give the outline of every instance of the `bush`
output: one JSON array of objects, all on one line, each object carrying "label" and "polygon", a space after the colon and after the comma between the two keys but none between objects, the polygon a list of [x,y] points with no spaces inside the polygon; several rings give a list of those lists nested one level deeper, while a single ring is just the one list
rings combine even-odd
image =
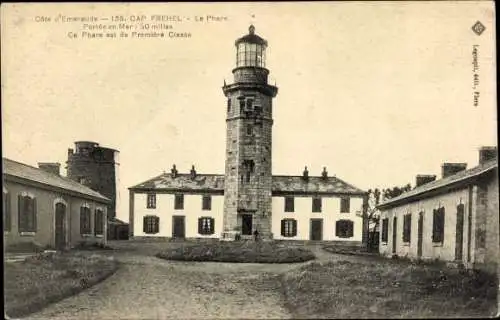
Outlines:
[{"label": "bush", "polygon": [[315,259],[314,254],[309,250],[302,248],[295,248],[280,246],[273,242],[238,241],[237,242],[202,243],[193,245],[183,246],[178,248],[166,250],[155,255],[159,258],[170,260],[185,261],[202,261],[223,262],[246,263],[285,263],[302,262]]}]

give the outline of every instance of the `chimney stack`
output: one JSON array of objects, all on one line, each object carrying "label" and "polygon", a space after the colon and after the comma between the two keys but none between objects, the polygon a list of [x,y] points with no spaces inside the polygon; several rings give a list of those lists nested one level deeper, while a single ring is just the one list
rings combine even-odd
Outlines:
[{"label": "chimney stack", "polygon": [[60,163],[51,163],[39,162],[38,165],[39,169],[56,175],[60,175]]},{"label": "chimney stack", "polygon": [[420,186],[431,182],[436,180],[436,175],[417,175],[416,178],[416,183],[415,187],[419,187]]},{"label": "chimney stack", "polygon": [[191,176],[191,179],[195,179],[196,177],[196,172],[195,167],[193,164],[190,172]]},{"label": "chimney stack", "polygon": [[442,166],[442,178],[445,178],[453,175],[459,172],[466,170],[467,166],[467,163],[443,163]]},{"label": "chimney stack", "polygon": [[488,161],[492,160],[497,159],[497,147],[495,146],[484,146],[479,149],[479,164],[482,164]]},{"label": "chimney stack", "polygon": [[328,177],[328,173],[325,166],[324,168],[323,166],[322,177],[325,181]]},{"label": "chimney stack", "polygon": [[305,168],[303,172],[303,178],[305,181],[309,181],[307,180],[309,179],[307,166],[305,166]]},{"label": "chimney stack", "polygon": [[176,166],[174,163],[173,166],[171,170],[171,174],[172,178],[176,178],[178,173],[177,168],[176,170]]}]

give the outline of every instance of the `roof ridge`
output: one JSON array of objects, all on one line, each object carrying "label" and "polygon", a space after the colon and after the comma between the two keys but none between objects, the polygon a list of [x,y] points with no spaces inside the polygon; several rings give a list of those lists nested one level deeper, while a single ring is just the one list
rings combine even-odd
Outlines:
[{"label": "roof ridge", "polygon": [[[11,162],[37,171],[52,178],[56,178],[66,182],[75,187],[82,188],[90,195],[94,194],[93,196],[97,195],[104,198],[109,200],[109,199],[97,191],[90,188],[69,178],[68,177],[46,171],[37,167],[14,160],[4,157],[3,158],[4,161]],[[9,173],[6,173],[4,169],[3,171],[4,175]],[[44,183],[47,184],[49,183]],[[83,192],[78,192],[81,193]]]}]

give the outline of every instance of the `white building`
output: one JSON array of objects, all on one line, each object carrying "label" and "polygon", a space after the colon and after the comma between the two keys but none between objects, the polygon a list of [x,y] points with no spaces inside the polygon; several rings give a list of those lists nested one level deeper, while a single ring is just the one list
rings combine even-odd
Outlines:
[{"label": "white building", "polygon": [[[138,238],[144,237],[177,238],[219,238],[223,231],[224,193],[224,175],[198,174],[193,168],[189,174],[179,174],[174,166],[171,173],[165,173],[130,188],[130,223],[131,237]],[[281,240],[308,240],[345,241],[358,244],[362,242],[363,228],[362,208],[365,192],[335,177],[328,177],[325,170],[321,177],[309,177],[306,170],[302,176],[272,176],[272,208],[271,221],[273,238]],[[242,217],[241,226],[234,230],[249,238],[256,228],[252,224],[253,220]]]},{"label": "white building", "polygon": [[436,259],[453,262],[468,268],[481,268],[495,271],[500,257],[499,244],[498,171],[497,147],[482,147],[479,154],[479,165],[466,171],[466,164],[443,164],[442,179],[434,181],[426,181],[414,189],[377,206],[381,210],[380,221],[381,228],[379,252],[388,257],[395,255],[414,259],[431,260]]}]

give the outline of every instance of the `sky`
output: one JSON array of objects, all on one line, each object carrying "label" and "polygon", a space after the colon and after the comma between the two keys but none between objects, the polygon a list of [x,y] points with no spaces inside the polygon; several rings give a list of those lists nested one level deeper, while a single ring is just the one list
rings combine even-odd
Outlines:
[{"label": "sky", "polygon": [[[68,148],[74,148],[74,141],[89,140],[120,151],[118,218],[128,221],[128,188],[167,171],[175,164],[180,172],[188,172],[193,164],[199,173],[224,173],[226,100],[221,89],[224,82],[231,83],[236,54],[234,40],[248,33],[249,24],[254,23],[256,33],[268,41],[267,66],[270,71],[270,83],[279,86],[278,94],[273,103],[273,174],[300,175],[307,164],[311,175],[320,175],[324,166],[328,172],[362,189],[382,188],[415,183],[416,174],[440,174],[442,162],[467,162],[469,168],[478,164],[478,147],[497,145],[494,11],[492,1],[476,2],[371,2],[265,3],[75,4],[2,4],[2,73],[2,152],[4,157],[35,166],[40,162],[66,162]],[[73,39],[67,36],[71,32],[81,35],[83,23],[54,21],[59,14],[66,16],[126,17],[131,24],[131,16],[179,15],[183,22],[169,22],[175,32],[190,32],[191,38],[151,38]],[[473,90],[473,46],[477,49],[479,85]],[[470,28],[479,20],[487,28],[479,37]],[[227,18],[222,21],[206,20],[207,15]],[[480,92],[478,106],[473,103],[474,91]],[[40,22],[41,17],[50,17],[52,21]]]}]

